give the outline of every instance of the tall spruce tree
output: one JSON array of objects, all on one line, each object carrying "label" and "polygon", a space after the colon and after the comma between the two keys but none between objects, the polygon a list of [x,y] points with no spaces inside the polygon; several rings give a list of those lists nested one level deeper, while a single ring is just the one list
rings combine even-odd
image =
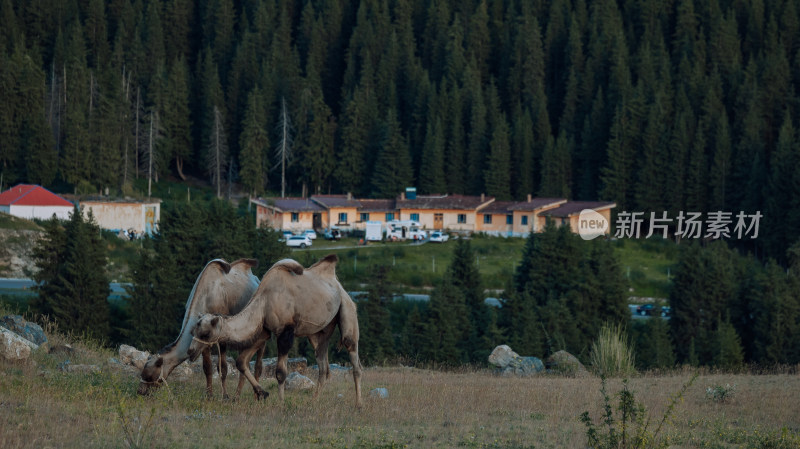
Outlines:
[{"label": "tall spruce tree", "polygon": [[[107,250],[100,234],[100,230],[90,211],[86,219],[76,205],[68,221],[64,223],[63,232],[53,220],[47,227],[48,237],[37,249],[37,262],[42,263],[40,273],[36,279],[43,284],[38,289],[40,297],[35,303],[37,312],[50,314],[62,331],[86,336],[100,340],[108,338],[110,330],[108,296],[110,292],[108,277],[105,270]],[[44,256],[43,251],[53,251],[49,256]]]}]

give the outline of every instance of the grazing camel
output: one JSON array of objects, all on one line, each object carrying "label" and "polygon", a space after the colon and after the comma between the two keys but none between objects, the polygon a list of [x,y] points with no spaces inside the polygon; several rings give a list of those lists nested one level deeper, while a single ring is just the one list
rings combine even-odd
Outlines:
[{"label": "grazing camel", "polygon": [[[362,405],[360,380],[362,370],[358,353],[359,331],[355,304],[336,278],[335,268],[338,260],[337,255],[329,255],[307,269],[294,260],[285,259],[275,263],[264,276],[252,299],[244,309],[236,315],[228,317],[206,314],[199,318],[191,332],[195,338],[189,350],[190,354],[203,350],[215,343],[247,342],[262,339],[264,334],[274,333],[277,338],[278,358],[275,375],[278,382],[279,399],[284,399],[284,384],[287,374],[287,357],[295,336],[307,336],[314,348],[319,369],[318,385],[314,395],[315,399],[330,376],[328,357],[329,340],[338,323],[341,335],[340,345],[348,350],[352,365],[357,408]],[[263,391],[257,381],[245,371],[247,377],[254,389]],[[243,362],[237,359],[237,367]]]},{"label": "grazing camel", "polygon": [[[233,314],[243,309],[258,286],[258,278],[252,274],[252,268],[258,266],[258,261],[251,259],[241,259],[229,264],[221,259],[215,259],[207,263],[197,279],[187,301],[181,332],[176,340],[148,359],[142,370],[138,394],[145,395],[163,384],[173,369],[189,357],[188,349],[192,341],[191,331],[200,313]],[[229,348],[241,350],[240,355],[249,358],[257,353],[255,376],[259,379],[263,369],[262,358],[265,348],[265,343],[269,335],[264,338],[255,340],[247,347]],[[213,396],[212,378],[213,370],[210,347],[203,349],[203,368],[206,378],[206,392],[209,397]],[[224,398],[228,398],[225,382],[227,375],[226,346],[221,344],[219,348],[219,359],[221,386]],[[235,397],[240,395],[245,377],[240,375]]]}]

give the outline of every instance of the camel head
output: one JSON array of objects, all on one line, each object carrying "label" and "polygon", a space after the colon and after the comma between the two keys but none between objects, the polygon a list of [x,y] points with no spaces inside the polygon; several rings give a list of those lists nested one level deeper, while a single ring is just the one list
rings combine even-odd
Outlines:
[{"label": "camel head", "polygon": [[160,355],[151,355],[148,359],[143,368],[140,377],[140,383],[136,393],[142,395],[149,395],[163,383],[165,378],[164,367],[164,358]]},{"label": "camel head", "polygon": [[190,332],[193,338],[192,342],[189,348],[188,353],[191,361],[194,361],[205,349],[210,347],[219,340],[221,333],[221,321],[220,316],[211,314],[205,314],[199,317],[195,325]]}]

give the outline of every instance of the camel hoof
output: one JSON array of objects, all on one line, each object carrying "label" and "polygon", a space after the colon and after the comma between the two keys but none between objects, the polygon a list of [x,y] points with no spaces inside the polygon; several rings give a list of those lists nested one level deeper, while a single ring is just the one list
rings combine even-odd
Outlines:
[{"label": "camel hoof", "polygon": [[256,397],[256,400],[266,399],[269,395],[269,393],[261,389],[258,391],[254,392]]}]

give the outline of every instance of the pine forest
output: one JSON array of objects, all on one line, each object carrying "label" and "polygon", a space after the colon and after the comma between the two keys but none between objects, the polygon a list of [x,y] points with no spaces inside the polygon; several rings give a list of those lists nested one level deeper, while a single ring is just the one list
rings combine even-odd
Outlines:
[{"label": "pine forest", "polygon": [[[625,211],[708,214],[720,211],[763,215],[758,239],[683,245],[669,301],[675,312],[668,326],[659,320],[633,331],[664,338],[643,338],[649,366],[668,366],[677,360],[703,364],[796,363],[800,360],[800,299],[797,295],[800,243],[800,0],[0,0],[0,187],[32,182],[67,193],[130,192],[135,179],[203,182],[221,198],[233,187],[249,196],[351,194],[361,198],[393,198],[410,185],[422,193],[486,194],[504,202],[533,196],[615,201],[615,214]],[[370,305],[363,308],[367,361],[402,353],[447,363],[483,361],[499,335],[531,354],[565,346],[584,356],[602,323],[628,317],[619,267],[602,244],[581,245],[567,232],[552,229],[528,240],[502,313],[483,308],[479,281],[472,286],[471,248],[459,244],[454,262],[424,310],[403,310],[401,323],[389,319],[384,271],[376,270]],[[188,205],[165,213],[161,233],[142,253],[135,282],[141,304],[159,303],[142,288],[169,281],[156,279],[158,267],[175,266],[182,242],[191,241],[198,262],[208,255],[209,237],[192,228],[194,222],[220,217],[244,228],[231,208],[204,213]],[[92,240],[91,223],[76,218],[64,229],[50,229],[50,243]],[[38,257],[51,272],[74,269],[49,259],[46,241]],[[169,313],[180,315],[184,293],[170,289]],[[424,322],[457,319],[435,335]],[[235,258],[233,248],[248,248],[245,240],[219,246]],[[197,270],[179,270],[183,285],[191,285]],[[53,285],[55,296],[69,298],[68,286]],[[45,302],[38,307],[58,316],[58,307]],[[195,234],[170,240],[170,231]],[[102,282],[90,288],[105,296]],[[146,325],[147,315],[130,319]],[[725,343],[735,348],[721,357]]]}]

